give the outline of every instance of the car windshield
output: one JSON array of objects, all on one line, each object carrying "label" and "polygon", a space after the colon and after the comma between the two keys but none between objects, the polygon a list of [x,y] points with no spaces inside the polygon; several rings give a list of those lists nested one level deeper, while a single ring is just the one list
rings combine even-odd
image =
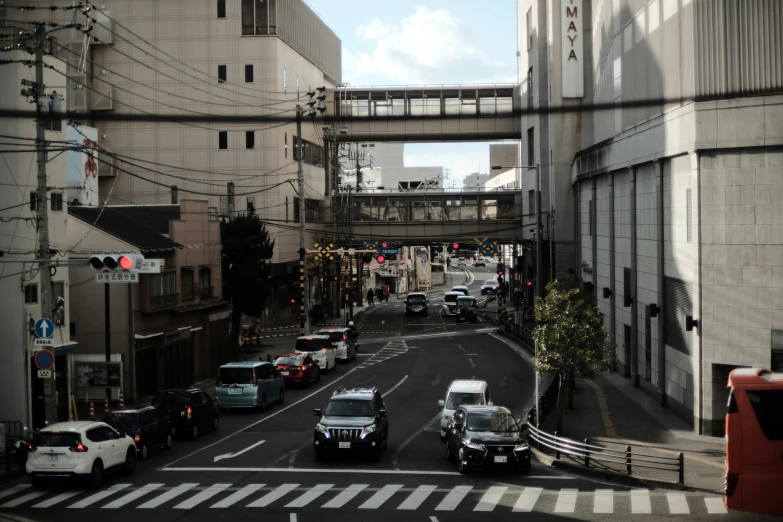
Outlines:
[{"label": "car windshield", "polygon": [[518,432],[519,428],[515,420],[511,414],[502,412],[473,412],[469,414],[467,422],[467,429],[473,431],[498,432]]},{"label": "car windshield", "polygon": [[253,384],[253,369],[245,367],[244,368],[236,367],[224,367],[219,369],[219,375],[218,375],[221,385],[241,384],[247,384],[245,385]]},{"label": "car windshield", "polygon": [[274,361],[274,365],[291,366],[301,366],[303,361],[303,357],[301,356],[298,357],[294,356],[289,356],[283,357],[278,358]]},{"label": "car windshield", "polygon": [[72,447],[77,445],[80,441],[80,434],[73,432],[40,432],[34,436],[34,445],[37,447]]},{"label": "car windshield", "polygon": [[489,286],[494,286],[497,284],[496,281],[492,280],[489,280],[485,281],[484,285]]},{"label": "car windshield", "polygon": [[174,410],[184,409],[187,405],[187,396],[185,392],[177,391],[169,391],[167,392],[158,392],[153,398],[152,405],[163,409]]},{"label": "car windshield", "polygon": [[327,416],[348,417],[370,417],[374,416],[372,402],[368,400],[331,400],[328,404],[323,414]]},{"label": "car windshield", "polygon": [[138,429],[138,415],[135,413],[123,413],[119,412],[117,413],[113,413],[103,417],[102,421],[108,424],[121,433],[135,435]]},{"label": "car windshield", "polygon": [[324,340],[320,339],[297,339],[296,346],[296,350],[302,352],[314,352],[322,350],[324,347]]},{"label": "car windshield", "polygon": [[343,333],[341,332],[334,332],[322,331],[318,333],[321,335],[326,335],[330,337],[330,341],[334,343],[338,343],[343,341]]},{"label": "car windshield", "polygon": [[456,293],[454,294],[446,294],[444,300],[445,302],[450,303],[456,303],[458,297],[459,297]]},{"label": "car windshield", "polygon": [[463,295],[467,295],[467,290],[463,288],[460,288],[456,287],[451,290],[454,292],[458,292]]},{"label": "car windshield", "polygon": [[474,307],[475,305],[475,300],[471,298],[459,298],[457,302],[457,304],[458,308],[463,309],[469,309]]},{"label": "car windshield", "polygon": [[483,393],[455,392],[451,392],[449,395],[444,408],[451,410],[455,410],[461,406],[466,405],[483,405]]},{"label": "car windshield", "polygon": [[423,296],[408,296],[408,303],[411,304],[424,304],[426,300],[427,299]]}]

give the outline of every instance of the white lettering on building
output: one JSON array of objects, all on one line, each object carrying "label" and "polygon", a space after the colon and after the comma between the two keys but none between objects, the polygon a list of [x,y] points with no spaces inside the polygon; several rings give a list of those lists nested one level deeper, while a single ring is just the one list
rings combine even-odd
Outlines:
[{"label": "white lettering on building", "polygon": [[581,36],[582,26],[582,0],[561,0],[562,9],[561,14],[562,48],[562,84],[563,98],[582,98],[584,94],[584,74],[583,45]]}]

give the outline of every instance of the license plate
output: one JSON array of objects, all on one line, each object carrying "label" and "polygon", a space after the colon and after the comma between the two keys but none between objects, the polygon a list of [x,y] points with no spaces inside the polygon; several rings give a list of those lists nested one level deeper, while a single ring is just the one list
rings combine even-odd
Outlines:
[{"label": "license plate", "polygon": [[339,449],[350,449],[351,447],[351,442],[339,442],[338,445]]},{"label": "license plate", "polygon": [[58,461],[58,455],[48,455],[48,461]]},{"label": "license plate", "polygon": [[281,375],[286,376],[290,375],[290,372],[288,371],[280,371]]},{"label": "license plate", "polygon": [[494,462],[497,463],[507,463],[508,456],[495,456],[494,458]]},{"label": "license plate", "polygon": [[241,394],[242,393],[242,389],[240,388],[229,388],[227,392],[231,395]]}]

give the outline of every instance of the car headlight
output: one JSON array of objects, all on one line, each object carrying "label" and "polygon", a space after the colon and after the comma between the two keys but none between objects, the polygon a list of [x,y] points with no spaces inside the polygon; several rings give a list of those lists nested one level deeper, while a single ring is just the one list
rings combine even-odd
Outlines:
[{"label": "car headlight", "polygon": [[320,423],[318,423],[315,428],[315,430],[323,434],[326,438],[330,438],[329,432],[327,427]]},{"label": "car headlight", "polygon": [[514,448],[514,452],[519,451],[527,450],[529,447],[529,443],[527,442],[522,442]]},{"label": "car headlight", "polygon": [[360,438],[363,439],[368,435],[376,431],[377,428],[375,424],[372,424],[372,425],[364,427],[361,433]]},{"label": "car headlight", "polygon": [[464,443],[466,447],[472,449],[482,451],[486,451],[486,448],[481,444],[475,442],[469,441],[465,441]]}]

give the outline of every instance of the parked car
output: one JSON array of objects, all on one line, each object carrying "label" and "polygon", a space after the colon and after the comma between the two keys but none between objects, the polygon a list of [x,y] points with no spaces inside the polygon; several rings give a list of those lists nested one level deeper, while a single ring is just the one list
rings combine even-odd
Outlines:
[{"label": "parked car", "polygon": [[472,296],[460,296],[457,300],[457,317],[456,319],[457,323],[467,322],[474,323],[478,321],[478,316],[477,314],[478,306],[476,298]]},{"label": "parked car", "polygon": [[497,293],[499,286],[498,282],[495,280],[486,280],[481,286],[481,295],[485,295],[489,293]]},{"label": "parked car", "polygon": [[421,315],[428,316],[428,300],[426,294],[421,292],[414,292],[408,294],[405,301],[405,315]]},{"label": "parked car", "polygon": [[455,380],[448,387],[445,400],[438,400],[438,406],[442,408],[441,421],[441,438],[445,440],[446,434],[446,429],[456,409],[463,405],[491,405],[491,397],[488,383],[486,381],[474,380]]},{"label": "parked car", "polygon": [[507,408],[499,406],[487,406],[465,405],[457,409],[447,427],[445,451],[448,460],[456,459],[459,472],[464,474],[470,470],[516,470],[526,474],[530,469],[530,452],[528,440],[524,436],[521,428]]},{"label": "parked car", "polygon": [[314,447],[317,460],[321,460],[328,454],[358,452],[368,453],[377,460],[387,445],[389,425],[386,406],[377,388],[360,388],[346,389],[340,388],[334,392],[323,410],[319,409],[312,410],[320,419],[314,430]]},{"label": "parked car", "polygon": [[284,403],[284,381],[273,363],[262,361],[230,362],[220,367],[216,381],[216,399],[220,409],[247,408],[256,408],[264,412],[269,404],[275,402]]},{"label": "parked car", "polygon": [[150,449],[170,449],[173,445],[170,421],[160,416],[154,407],[149,406],[141,409],[125,409],[113,410],[103,417],[102,421],[109,425],[122,434],[133,438],[135,442],[139,459],[144,460],[148,458]]},{"label": "parked car", "polygon": [[313,360],[318,364],[322,373],[336,369],[336,349],[332,344],[329,335],[315,334],[308,336],[300,337],[296,339],[296,346],[295,353],[300,353],[310,355]]},{"label": "parked car", "polygon": [[316,334],[329,336],[330,341],[335,348],[335,358],[348,362],[356,358],[356,342],[353,333],[349,327],[334,327],[336,328],[323,329],[319,330]]},{"label": "parked car", "polygon": [[479,257],[479,258],[476,259],[474,263],[474,267],[480,267],[478,266],[486,267],[486,262],[484,258]]},{"label": "parked car", "polygon": [[468,296],[469,294],[469,290],[467,286],[463,285],[457,285],[452,287],[451,292],[461,292],[463,295]]},{"label": "parked car", "polygon": [[167,389],[158,391],[153,397],[152,404],[163,418],[170,421],[172,434],[186,436],[196,440],[202,431],[216,431],[219,426],[219,419],[220,415],[217,404],[213,400],[205,391],[198,388],[188,389]]},{"label": "parked car", "polygon": [[42,487],[46,479],[86,479],[91,487],[98,488],[103,484],[105,471],[119,469],[128,474],[134,474],[137,454],[135,442],[132,438],[119,432],[104,422],[88,421],[74,421],[53,424],[44,428],[34,435],[33,440],[28,447],[28,457],[25,470],[34,487]]},{"label": "parked car", "polygon": [[307,386],[320,380],[320,368],[310,355],[299,353],[293,353],[289,354],[278,354],[273,363],[286,384],[298,384]]},{"label": "parked car", "polygon": [[453,316],[457,315],[457,297],[464,295],[460,292],[447,292],[443,299],[444,303],[441,308],[440,315]]}]

